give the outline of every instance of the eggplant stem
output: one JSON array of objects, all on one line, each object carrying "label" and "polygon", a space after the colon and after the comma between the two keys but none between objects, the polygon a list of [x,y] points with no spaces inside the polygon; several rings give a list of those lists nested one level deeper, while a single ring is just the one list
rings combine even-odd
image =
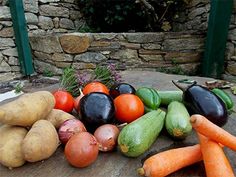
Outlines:
[{"label": "eggplant stem", "polygon": [[184,85],[181,86],[178,84],[177,83],[179,80],[176,81],[172,80],[172,83],[178,88],[184,92],[190,87],[198,83],[195,81],[191,84],[189,85],[184,86]]}]

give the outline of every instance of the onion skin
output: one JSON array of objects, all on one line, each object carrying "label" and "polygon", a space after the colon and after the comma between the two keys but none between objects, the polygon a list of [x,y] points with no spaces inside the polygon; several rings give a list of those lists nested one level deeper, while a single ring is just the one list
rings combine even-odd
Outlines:
[{"label": "onion skin", "polygon": [[105,124],[99,127],[95,130],[94,135],[97,140],[99,144],[99,150],[104,152],[111,151],[116,147],[117,143],[117,139],[120,132],[120,131],[117,127],[117,126],[110,124]]},{"label": "onion skin", "polygon": [[96,139],[93,135],[88,132],[82,132],[77,134],[76,134],[71,137],[65,147],[65,151],[64,151],[67,161],[73,166],[81,168],[86,167],[95,162],[98,156],[99,151],[98,144]]},{"label": "onion skin", "polygon": [[84,125],[80,120],[76,119],[71,119],[64,121],[59,128],[58,132],[59,138],[62,144],[66,144],[72,135],[74,135],[74,134],[87,131]]}]

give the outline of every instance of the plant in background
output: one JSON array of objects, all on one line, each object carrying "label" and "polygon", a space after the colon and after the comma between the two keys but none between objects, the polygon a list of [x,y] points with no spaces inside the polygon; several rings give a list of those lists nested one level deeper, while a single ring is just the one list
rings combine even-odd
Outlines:
[{"label": "plant in background", "polygon": [[43,72],[43,76],[48,77],[53,77],[54,75],[54,73],[50,70],[48,69],[50,68],[45,68]]},{"label": "plant in background", "polygon": [[178,14],[183,6],[191,0],[128,0],[124,1],[118,0],[105,0],[101,1],[95,0],[80,0],[78,4],[79,4],[80,10],[83,14],[90,29],[94,29],[98,32],[113,32],[136,31],[167,31],[171,30],[172,26],[171,26],[173,19],[178,18]]},{"label": "plant in background", "polygon": [[88,72],[90,71],[77,71],[76,69],[69,67],[70,68],[65,68],[61,77],[60,82],[60,87],[71,93],[74,97],[76,97],[80,95],[80,89],[84,86],[90,82],[94,81],[98,81],[104,84],[109,88],[111,86],[116,83],[120,83],[122,81],[121,76],[117,70],[116,69],[114,64],[110,64],[106,66],[97,65],[95,69],[95,70]]}]

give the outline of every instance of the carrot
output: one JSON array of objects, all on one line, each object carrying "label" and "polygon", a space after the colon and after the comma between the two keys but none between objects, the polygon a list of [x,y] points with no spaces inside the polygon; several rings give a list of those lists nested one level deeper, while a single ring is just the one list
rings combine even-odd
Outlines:
[{"label": "carrot", "polygon": [[200,143],[200,145],[204,163],[206,173],[207,177],[234,177],[234,174],[230,164],[221,146],[216,142],[211,140],[204,136],[199,133],[198,132],[198,136]]},{"label": "carrot", "polygon": [[143,176],[152,177],[162,177],[172,173],[182,168],[190,165],[200,161],[202,160],[201,150],[199,144],[195,145],[186,147],[173,149],[158,153],[146,159],[142,167],[137,170],[139,174],[139,175]]},{"label": "carrot", "polygon": [[236,151],[236,136],[234,136],[225,130],[211,122],[208,119],[201,115],[197,114],[190,116],[190,121],[192,125],[193,128],[198,132],[214,141],[215,141],[223,145],[228,147],[233,150]]}]

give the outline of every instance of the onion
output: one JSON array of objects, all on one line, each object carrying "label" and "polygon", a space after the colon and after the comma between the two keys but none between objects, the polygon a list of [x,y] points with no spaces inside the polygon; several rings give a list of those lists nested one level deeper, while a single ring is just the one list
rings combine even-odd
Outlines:
[{"label": "onion", "polygon": [[78,133],[87,131],[84,125],[80,120],[76,119],[69,119],[65,121],[64,121],[59,128],[58,132],[60,141],[64,144],[66,144],[72,135]]},{"label": "onion", "polygon": [[76,167],[80,167],[80,168],[88,166],[94,162],[95,162],[98,156],[99,150],[97,141],[95,137],[91,134],[87,132],[82,132],[77,134],[76,134],[71,137],[65,147],[64,153],[67,160],[70,164]]},{"label": "onion", "polygon": [[113,150],[116,147],[117,141],[118,136],[120,131],[119,130],[115,125],[109,124],[105,124],[99,127],[95,130],[94,135],[97,140],[99,144],[99,150],[104,152]]}]

